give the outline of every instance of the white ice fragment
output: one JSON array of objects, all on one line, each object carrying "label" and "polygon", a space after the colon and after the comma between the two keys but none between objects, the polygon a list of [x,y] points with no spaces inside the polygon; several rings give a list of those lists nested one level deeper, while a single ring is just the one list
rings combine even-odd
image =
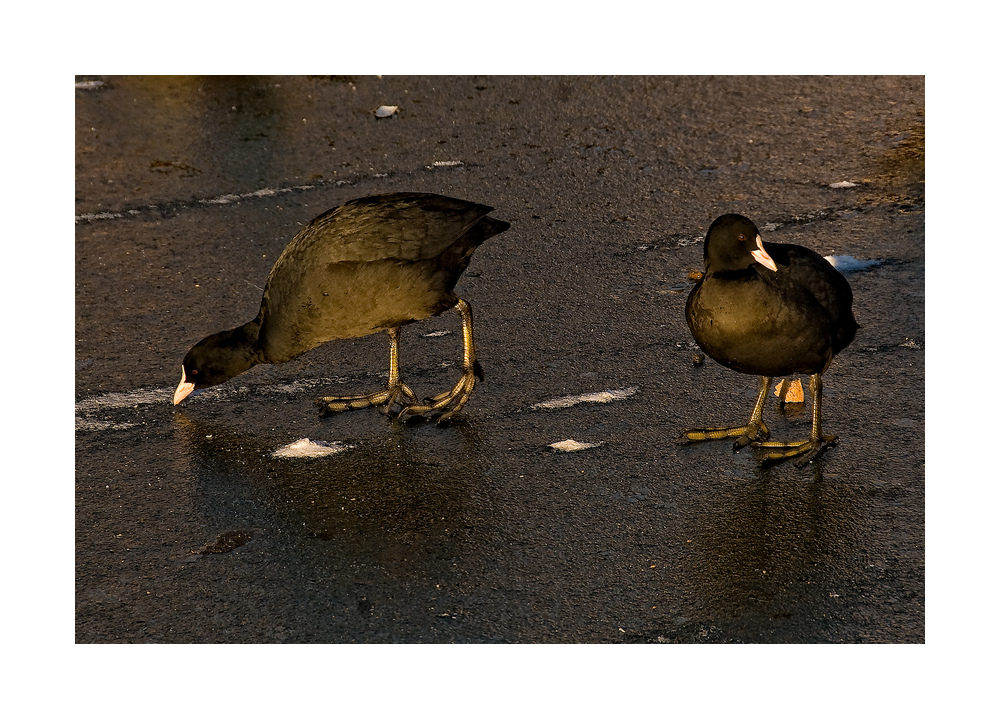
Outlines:
[{"label": "white ice fragment", "polygon": [[83,81],[75,83],[75,89],[88,90],[94,90],[99,89],[105,86],[105,82],[97,80],[92,81]]},{"label": "white ice fragment", "polygon": [[151,389],[145,388],[122,393],[116,392],[108,393],[100,396],[88,398],[80,401],[75,406],[76,412],[88,413],[100,409],[111,409],[134,408],[142,405],[163,403],[168,402],[174,392],[173,388],[165,389]]},{"label": "white ice fragment", "polygon": [[338,453],[353,447],[337,441],[333,442],[315,441],[304,438],[279,448],[272,453],[272,457],[281,458],[303,458],[320,457]]},{"label": "white ice fragment", "polygon": [[447,167],[462,166],[463,162],[460,160],[450,160],[446,161],[437,161],[433,162],[432,167]]},{"label": "white ice fragment", "polygon": [[399,106],[382,105],[377,108],[374,115],[378,118],[390,117],[394,115],[398,110]]},{"label": "white ice fragment", "polygon": [[881,260],[860,260],[852,256],[846,255],[832,255],[823,257],[838,270],[843,273],[864,270],[881,264]]},{"label": "white ice fragment", "polygon": [[76,216],[75,219],[78,222],[82,220],[93,221],[93,220],[112,219],[116,219],[124,217],[121,213],[113,212],[101,212],[99,213],[88,213]]},{"label": "white ice fragment", "polygon": [[76,417],[75,426],[76,431],[94,431],[117,430],[124,430],[136,426],[136,423],[123,422],[119,423],[95,419]]},{"label": "white ice fragment", "polygon": [[242,197],[240,195],[232,194],[227,194],[212,198],[199,200],[200,203],[207,204],[226,204],[239,201]]},{"label": "white ice fragment", "polygon": [[451,331],[439,330],[438,331],[434,331],[424,335],[424,337],[438,337],[445,336],[451,334]]},{"label": "white ice fragment", "polygon": [[829,188],[839,189],[855,187],[857,186],[857,183],[852,182],[848,181],[842,181],[829,184]]},{"label": "white ice fragment", "polygon": [[569,452],[579,451],[599,446],[602,443],[593,443],[581,442],[571,439],[553,443],[548,445],[549,447],[558,451]]},{"label": "white ice fragment", "polygon": [[311,390],[321,385],[334,383],[339,384],[348,384],[352,379],[348,377],[335,377],[314,378],[300,379],[289,383],[281,384],[266,384],[255,388],[255,391],[266,394],[276,394],[293,395],[305,391]]},{"label": "white ice fragment", "polygon": [[560,409],[570,407],[580,403],[605,403],[628,398],[637,393],[639,386],[618,389],[608,390],[582,395],[560,397],[538,403],[532,406],[531,409]]}]

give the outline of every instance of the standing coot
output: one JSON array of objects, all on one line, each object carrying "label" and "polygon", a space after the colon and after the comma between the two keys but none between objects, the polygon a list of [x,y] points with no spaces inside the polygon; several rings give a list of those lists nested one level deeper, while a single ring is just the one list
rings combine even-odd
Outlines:
[{"label": "standing coot", "polygon": [[[761,375],[760,392],[749,422],[742,426],[685,430],[682,439],[690,442],[737,437],[734,450],[749,444],[769,450],[761,455],[763,462],[803,455],[796,463],[803,466],[836,437],[821,435],[822,375],[834,356],[852,342],[858,327],[852,312],[852,292],[848,282],[824,257],[806,248],[792,244],[763,243],[754,222],[738,214],[726,214],[713,221],[704,243],[705,273],[689,295],[685,314],[696,343],[712,358],[730,369],[749,374]],[[762,411],[773,377],[808,372],[813,405],[812,430],[809,439],[795,442],[766,441],[770,434],[762,419]]]},{"label": "standing coot", "polygon": [[[485,240],[508,229],[510,224],[487,216],[492,207],[434,194],[396,193],[352,200],[315,218],[289,242],[268,275],[258,316],[244,325],[206,337],[188,352],[182,364],[182,376],[173,398],[175,406],[196,389],[220,384],[258,364],[284,363],[326,342],[387,331],[391,343],[388,388],[366,395],[318,399],[325,414],[375,405],[401,406],[397,416],[444,411],[439,422],[458,413],[470,397],[477,376],[484,376],[475,356],[471,307],[452,292],[476,248]],[[454,306],[462,316],[464,347],[462,376],[452,390],[429,398],[426,405],[418,404],[415,395],[400,378],[398,363],[399,327],[438,314]]]}]

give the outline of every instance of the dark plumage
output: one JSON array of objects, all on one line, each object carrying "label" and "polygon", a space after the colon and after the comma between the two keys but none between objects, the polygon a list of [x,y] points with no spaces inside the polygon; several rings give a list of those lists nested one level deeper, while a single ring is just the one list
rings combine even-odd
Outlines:
[{"label": "dark plumage", "polygon": [[[688,297],[685,316],[697,344],[714,360],[735,371],[762,376],[760,393],[749,423],[743,426],[685,430],[682,440],[697,441],[737,437],[735,449],[751,443],[765,450],[764,461],[803,455],[799,462],[804,464],[836,437],[822,435],[820,419],[822,386],[821,376],[835,355],[851,343],[858,327],[852,312],[853,295],[849,283],[828,261],[810,249],[792,244],[763,243],[754,223],[741,215],[729,214],[715,219],[706,237],[704,246],[705,272]],[[810,439],[798,442],[772,442],[761,415],[773,377],[797,373],[809,374],[813,406],[813,424]]]},{"label": "dark plumage", "polygon": [[[452,292],[476,248],[485,240],[508,229],[509,223],[488,217],[492,207],[434,194],[396,193],[353,200],[317,216],[289,242],[268,275],[258,316],[240,327],[214,334],[197,343],[187,354],[182,364],[182,378],[173,398],[176,405],[195,389],[221,384],[257,364],[286,362],[326,342],[387,331],[390,338],[390,375],[388,389],[367,395],[323,398],[320,402],[327,413],[375,405],[401,405],[400,413],[421,414],[448,408],[438,421],[457,413],[467,401],[481,369],[474,355],[471,307]],[[428,399],[429,405],[418,405],[414,393],[400,380],[398,368],[399,327],[438,314],[455,306],[463,320],[464,357],[462,377],[452,390]]]}]

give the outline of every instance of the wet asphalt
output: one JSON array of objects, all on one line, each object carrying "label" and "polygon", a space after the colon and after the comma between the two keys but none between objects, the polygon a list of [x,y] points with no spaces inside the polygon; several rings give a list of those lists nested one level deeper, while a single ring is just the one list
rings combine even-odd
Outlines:
[{"label": "wet asphalt", "polygon": [[[924,87],[922,78],[317,77],[82,77],[76,91],[76,642],[276,642],[923,643],[925,383]],[[389,357],[385,335],[332,343],[283,366],[260,366],[175,408],[169,403],[185,352],[200,338],[254,317],[267,272],[288,240],[312,217],[351,198],[397,191],[436,192],[490,205],[513,227],[480,247],[456,290],[475,312],[477,346],[486,376],[461,414],[446,426],[388,420],[372,408],[321,419],[312,399],[321,395],[370,392],[385,382]],[[726,441],[683,446],[674,441],[684,427],[745,422],[752,408],[757,381],[698,357],[682,313],[709,223],[725,211],[746,214],[774,241],[806,245],[820,252],[881,261],[849,276],[861,331],[824,376],[823,427],[840,441],[801,470],[788,462],[761,468],[747,449],[734,454]],[[402,330],[402,375],[418,394],[434,394],[454,384],[461,356],[459,316],[452,312]],[[809,406],[778,409],[772,397],[764,416],[776,439],[808,435]],[[276,458],[274,450],[303,438],[350,446],[326,458]],[[543,409],[539,402],[622,389],[619,399]],[[595,446],[567,454],[548,446],[569,439]],[[399,106],[393,117],[376,119],[380,105]]]}]

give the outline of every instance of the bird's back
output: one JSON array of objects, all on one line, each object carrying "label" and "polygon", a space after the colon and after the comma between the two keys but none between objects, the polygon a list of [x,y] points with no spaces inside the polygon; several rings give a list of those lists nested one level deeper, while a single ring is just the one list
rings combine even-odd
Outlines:
[{"label": "bird's back", "polygon": [[454,305],[457,300],[452,291],[478,244],[510,227],[508,223],[485,216],[494,208],[444,196],[420,193],[397,193],[352,200],[315,218],[289,242],[268,276],[259,316],[262,325],[261,344],[268,362],[284,361],[330,340],[363,336],[435,315]]},{"label": "bird's back", "polygon": [[279,272],[285,263],[347,262],[368,262],[389,259],[417,261],[439,256],[487,215],[494,208],[440,195],[421,193],[395,193],[356,199],[332,209],[315,218],[293,238],[275,264],[272,274]]},{"label": "bird's back", "polygon": [[852,342],[859,327],[853,314],[853,292],[847,279],[824,258],[813,250],[793,244],[763,243],[765,249],[778,266],[780,273],[785,272],[789,280],[812,295],[830,318],[833,354],[837,354]]}]

